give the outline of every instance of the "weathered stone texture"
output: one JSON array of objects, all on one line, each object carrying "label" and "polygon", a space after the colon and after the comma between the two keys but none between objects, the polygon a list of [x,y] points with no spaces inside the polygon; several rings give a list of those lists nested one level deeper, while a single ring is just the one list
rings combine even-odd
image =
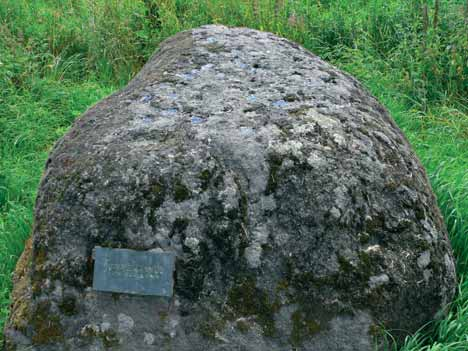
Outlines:
[{"label": "weathered stone texture", "polygon": [[[156,54],[126,88],[101,101],[78,119],[69,133],[59,141],[50,156],[37,199],[32,250],[27,250],[18,266],[11,316],[6,328],[6,350],[175,350],[179,351],[260,350],[369,351],[382,326],[391,329],[399,339],[433,319],[452,298],[456,284],[454,265],[446,230],[425,173],[407,141],[384,108],[356,80],[297,45],[273,35],[249,29],[207,26],[177,34],[163,43]],[[92,291],[92,249],[97,246],[143,250],[160,249],[176,253],[175,294],[171,299]]]}]

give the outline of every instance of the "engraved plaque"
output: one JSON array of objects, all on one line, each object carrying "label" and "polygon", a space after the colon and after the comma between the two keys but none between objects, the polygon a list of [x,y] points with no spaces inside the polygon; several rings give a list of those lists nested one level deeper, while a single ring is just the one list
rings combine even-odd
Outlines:
[{"label": "engraved plaque", "polygon": [[170,253],[147,251],[138,251],[126,249],[113,249],[109,248],[95,247],[94,257],[95,257],[93,281],[93,289],[103,291],[144,295],[153,295],[171,297],[173,293],[173,274],[175,262],[175,255]]}]

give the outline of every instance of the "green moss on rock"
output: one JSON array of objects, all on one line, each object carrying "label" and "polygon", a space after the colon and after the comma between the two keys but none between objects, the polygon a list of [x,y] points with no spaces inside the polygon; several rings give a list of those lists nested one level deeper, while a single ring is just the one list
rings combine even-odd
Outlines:
[{"label": "green moss on rock", "polygon": [[59,305],[59,308],[62,313],[67,316],[72,316],[78,313],[77,312],[76,300],[74,297],[70,296],[65,296]]},{"label": "green moss on rock", "polygon": [[250,329],[249,323],[247,321],[243,320],[238,320],[236,323],[236,328],[242,333],[247,333]]},{"label": "green moss on rock", "polygon": [[201,183],[201,188],[204,192],[205,191],[208,189],[212,175],[210,171],[207,169],[205,169],[199,174],[199,178]]},{"label": "green moss on rock", "polygon": [[265,191],[265,195],[269,195],[275,192],[278,185],[279,170],[280,170],[282,164],[282,160],[280,156],[276,155],[271,155],[269,158],[269,173],[267,185]]},{"label": "green moss on rock", "polygon": [[43,345],[61,341],[64,339],[63,331],[59,316],[51,312],[50,307],[50,303],[46,301],[39,303],[38,304],[33,314],[31,323],[34,329],[34,333],[32,337],[32,341],[33,345]]},{"label": "green moss on rock", "polygon": [[175,202],[179,203],[183,201],[187,200],[191,197],[191,193],[189,189],[184,185],[180,179],[177,179],[174,183],[173,193],[174,199]]},{"label": "green moss on rock", "polygon": [[262,327],[264,335],[269,336],[274,336],[276,333],[274,314],[278,311],[280,306],[278,301],[273,301],[266,292],[256,287],[256,283],[254,279],[250,278],[245,278],[234,286],[228,293],[228,305],[234,313],[235,317],[246,317],[253,316],[255,319]]},{"label": "green moss on rock", "polygon": [[301,346],[304,340],[318,333],[321,329],[321,325],[309,315],[300,310],[296,310],[291,316],[292,332],[291,330],[290,341],[293,346]]},{"label": "green moss on rock", "polygon": [[210,339],[216,339],[216,334],[220,332],[225,328],[226,324],[226,319],[218,315],[214,315],[213,313],[209,313],[209,314],[198,326],[198,332],[204,337]]},{"label": "green moss on rock", "polygon": [[153,207],[156,208],[160,207],[164,201],[166,193],[165,187],[163,182],[162,181],[158,181],[151,186],[152,204]]},{"label": "green moss on rock", "polygon": [[100,332],[99,336],[100,336],[102,340],[105,347],[108,348],[115,346],[119,344],[119,339],[116,332],[114,330],[110,329],[103,332]]}]

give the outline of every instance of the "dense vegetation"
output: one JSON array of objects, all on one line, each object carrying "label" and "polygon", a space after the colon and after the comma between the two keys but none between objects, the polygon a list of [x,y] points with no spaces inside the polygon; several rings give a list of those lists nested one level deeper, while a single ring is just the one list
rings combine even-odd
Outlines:
[{"label": "dense vegetation", "polygon": [[166,0],[0,0],[0,329],[7,317],[12,274],[16,261],[31,230],[36,191],[47,154],[55,141],[67,131],[74,119],[95,102],[124,85],[138,70],[164,38],[181,30],[207,23],[217,23],[251,27],[274,32],[300,43],[312,51],[359,78],[388,108],[411,142],[427,170],[445,218],[455,252],[460,283],[457,298],[445,319],[431,323],[428,327],[407,340],[404,350],[468,350],[468,264],[468,1],[462,0]]}]

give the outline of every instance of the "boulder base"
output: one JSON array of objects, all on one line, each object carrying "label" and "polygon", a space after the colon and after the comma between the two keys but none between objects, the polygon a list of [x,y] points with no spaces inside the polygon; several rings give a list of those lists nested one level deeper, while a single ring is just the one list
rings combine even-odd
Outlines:
[{"label": "boulder base", "polygon": [[[454,294],[456,283],[453,257],[444,224],[424,170],[404,136],[381,105],[356,80],[295,44],[268,33],[242,28],[207,26],[177,34],[166,41],[127,87],[98,103],[77,120],[70,132],[58,142],[50,156],[38,195],[33,236],[17,266],[11,314],[5,330],[6,350],[52,351],[57,350],[173,350],[181,351],[252,350],[367,351],[380,342],[381,328],[386,328],[400,340],[437,316]],[[96,291],[92,289],[94,247],[157,250],[176,254],[173,297],[145,296]]]}]

